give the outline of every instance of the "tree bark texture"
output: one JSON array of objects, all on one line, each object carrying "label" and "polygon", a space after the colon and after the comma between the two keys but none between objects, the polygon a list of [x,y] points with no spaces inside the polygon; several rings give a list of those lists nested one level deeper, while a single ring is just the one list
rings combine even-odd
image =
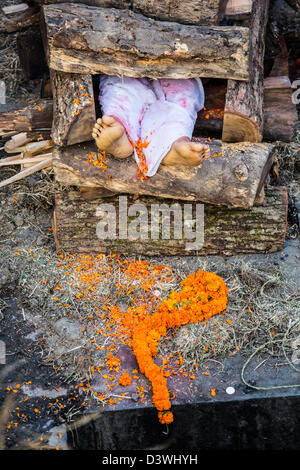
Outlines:
[{"label": "tree bark texture", "polygon": [[228,80],[228,85],[224,115],[223,131],[222,140],[228,142],[239,142],[243,141],[256,142],[261,142],[263,137],[263,112],[264,86],[263,82],[264,76],[264,69],[265,33],[268,16],[269,0],[254,0],[252,10],[250,25],[250,63],[249,61],[250,74],[249,81],[244,82],[233,80]]},{"label": "tree bark texture", "polygon": [[92,130],[96,120],[92,78],[91,75],[72,74],[51,70],[51,76],[53,99],[53,114],[52,137],[55,144],[62,146],[75,144],[81,142],[92,140]]},{"label": "tree bark texture", "polygon": [[[263,140],[273,142],[278,141],[287,142],[291,142],[298,119],[296,105],[292,99],[293,90],[288,76],[274,76],[272,75],[264,80],[264,98],[263,113],[264,117]],[[199,136],[212,137],[220,139],[222,135],[224,110],[226,95],[226,87],[222,80],[219,84],[214,83],[210,85],[205,86],[205,108],[199,112],[195,126],[194,135]],[[271,72],[286,71],[286,66],[281,67],[277,60]]]},{"label": "tree bark texture", "polygon": [[25,106],[23,105],[11,107],[4,105],[0,107],[0,132],[17,131],[33,131],[45,129],[48,130],[52,128],[53,104],[53,100],[36,100]]},{"label": "tree bark texture", "polygon": [[104,189],[117,193],[125,193],[200,201],[213,204],[242,207],[252,207],[262,188],[273,162],[273,153],[276,147],[272,144],[253,144],[249,143],[229,144],[223,144],[219,141],[202,141],[210,145],[211,157],[203,162],[199,167],[175,167],[161,165],[158,171],[153,177],[143,180],[137,177],[137,165],[133,157],[125,159],[116,159],[107,155],[106,170],[87,162],[88,157],[92,155],[97,156],[97,149],[94,143],[82,144],[65,148],[55,147],[53,153],[53,164],[56,180],[65,186],[74,186],[93,189]]},{"label": "tree bark texture", "polygon": [[243,80],[249,80],[249,29],[245,27],[205,26],[182,25],[178,23],[157,21],[131,11],[78,5],[74,12],[74,6],[68,4],[44,5],[44,34],[47,40],[49,68],[70,73],[91,74],[104,73],[110,75],[157,78],[161,77],[176,78],[209,77]]},{"label": "tree bark texture", "polygon": [[[243,253],[266,253],[279,251],[283,249],[286,234],[288,198],[286,187],[267,187],[264,203],[249,210],[223,207],[206,204],[204,208],[204,245],[199,249],[187,250],[187,235],[182,229],[182,238],[173,239],[174,219],[170,215],[171,227],[169,239],[163,239],[163,231],[159,232],[157,239],[151,239],[150,231],[151,227],[151,204],[165,204],[167,201],[151,197],[141,197],[137,200],[127,198],[128,209],[135,203],[141,204],[147,208],[147,214],[148,218],[141,228],[141,233],[145,237],[148,233],[148,238],[131,237],[121,238],[119,227],[119,197],[101,198],[89,201],[84,200],[78,191],[57,191],[55,198],[54,225],[54,234],[57,250],[72,253],[96,254],[101,253],[119,253],[127,255],[202,255],[219,255],[228,256]],[[97,225],[100,220],[104,221],[106,206],[101,208],[101,204],[110,204],[116,209],[116,238],[101,239],[97,238]],[[197,214],[196,203],[191,203],[192,211],[189,219],[185,217],[185,224],[201,223]],[[168,200],[170,209],[173,204],[184,213],[183,203],[177,200]],[[128,217],[126,221],[127,229],[130,223],[134,223],[134,217]],[[166,224],[169,219],[162,219]],[[99,208],[101,212],[99,217]]]},{"label": "tree bark texture", "polygon": [[275,140],[279,138],[286,143],[291,141],[298,121],[298,115],[296,105],[293,103],[292,98],[293,90],[291,86],[291,83],[288,77],[270,77],[265,79],[265,84],[264,99],[265,103],[264,126],[264,137],[268,140]]},{"label": "tree bark texture", "polygon": [[137,13],[141,13],[146,16],[160,20],[167,21],[175,21],[184,24],[213,25],[218,25],[224,16],[227,0],[150,0],[71,0],[34,0],[34,3],[38,5],[56,3],[64,3],[85,4],[89,6],[109,8],[130,9]]}]

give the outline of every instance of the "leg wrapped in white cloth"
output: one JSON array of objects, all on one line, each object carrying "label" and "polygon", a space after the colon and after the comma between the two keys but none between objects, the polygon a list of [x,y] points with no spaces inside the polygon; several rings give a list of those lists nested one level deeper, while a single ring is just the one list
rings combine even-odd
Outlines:
[{"label": "leg wrapped in white cloth", "polygon": [[102,75],[100,79],[100,94],[99,101],[102,108],[103,115],[112,116],[123,126],[132,145],[137,165],[141,167],[140,154],[136,146],[137,142],[141,142],[146,163],[146,176],[153,176],[164,158],[170,150],[174,142],[181,138],[191,139],[198,112],[204,107],[204,90],[200,79],[168,79],[152,80],[144,78],[138,79],[126,77],[122,79],[118,77]]}]

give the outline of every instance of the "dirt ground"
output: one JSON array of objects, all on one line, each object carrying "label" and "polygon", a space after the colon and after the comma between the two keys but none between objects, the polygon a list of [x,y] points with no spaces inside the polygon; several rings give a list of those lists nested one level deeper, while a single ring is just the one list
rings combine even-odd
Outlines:
[{"label": "dirt ground", "polygon": [[[0,344],[6,355],[0,361],[1,402],[0,419],[0,449],[15,449],[67,449],[66,428],[82,416],[89,407],[115,406],[124,400],[130,399],[143,403],[151,402],[147,382],[136,369],[136,364],[128,352],[126,336],[119,328],[120,313],[134,311],[138,315],[145,311],[149,313],[174,290],[178,289],[181,280],[199,269],[212,271],[223,278],[229,289],[227,314],[219,315],[204,324],[188,325],[170,332],[160,343],[158,363],[165,365],[167,374],[180,374],[192,384],[194,374],[209,374],[210,365],[233,355],[239,355],[246,359],[265,343],[263,355],[278,359],[278,363],[291,363],[295,368],[300,361],[300,239],[299,235],[300,201],[300,129],[291,144],[278,145],[279,179],[268,183],[288,186],[290,199],[288,228],[285,247],[282,252],[268,255],[244,255],[228,257],[152,257],[126,258],[119,254],[97,257],[69,256],[65,253],[57,253],[53,237],[52,225],[55,185],[52,170],[45,170],[0,190]],[[26,82],[22,76],[15,48],[15,36],[1,37],[0,79],[7,81],[7,101],[11,102],[39,95],[41,83],[37,81]],[[132,375],[132,383],[129,388],[120,386],[118,379],[125,370]],[[20,168],[6,167],[0,174],[2,180],[16,173]],[[2,149],[0,158],[7,156]]]}]

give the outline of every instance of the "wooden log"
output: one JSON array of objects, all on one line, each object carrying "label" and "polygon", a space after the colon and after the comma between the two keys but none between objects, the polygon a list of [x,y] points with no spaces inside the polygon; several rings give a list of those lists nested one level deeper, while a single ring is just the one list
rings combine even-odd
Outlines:
[{"label": "wooden log", "polygon": [[53,147],[53,141],[51,140],[40,140],[42,141],[31,142],[27,142],[20,146],[11,148],[11,146],[6,144],[5,143],[4,150],[8,153],[14,153],[21,152],[25,153],[30,156],[35,155],[39,155],[37,154],[43,153]]},{"label": "wooden log", "polygon": [[92,75],[70,74],[52,70],[51,75],[53,98],[53,115],[52,138],[55,144],[60,145],[71,145],[82,142],[92,140],[92,130],[96,120],[92,78]]},{"label": "wooden log", "polygon": [[[202,0],[200,3],[199,0],[168,0],[137,0],[45,0],[34,0],[33,3],[38,5],[56,3],[72,3],[85,4],[90,6],[111,8],[132,9],[134,12],[141,13],[146,16],[165,21],[176,21],[183,24],[218,25],[224,16],[227,0]],[[242,12],[245,8],[245,4],[252,0],[243,0],[243,7]],[[231,10],[229,14],[232,14],[232,7]]]},{"label": "wooden log", "polygon": [[89,6],[109,8],[115,8],[124,9],[131,8],[133,0],[29,0],[29,3],[33,5],[40,6],[52,4],[68,3],[79,4],[84,4]]},{"label": "wooden log", "polygon": [[7,141],[6,142],[4,146],[4,150],[8,153],[13,153],[16,151],[15,149],[23,146],[30,143],[31,142],[39,142],[45,140],[50,140],[50,130],[46,131],[42,131],[22,132],[14,135]]},{"label": "wooden log", "polygon": [[226,142],[239,142],[243,141],[256,142],[261,142],[263,138],[263,106],[264,92],[263,88],[264,68],[264,38],[268,15],[269,0],[253,0],[250,29],[250,48],[251,52],[250,61],[250,78],[248,82],[229,80],[228,84],[225,108],[222,139]]},{"label": "wooden log", "polygon": [[13,136],[6,142],[4,146],[4,150],[8,153],[14,153],[16,149],[25,145],[30,142],[30,139],[28,139],[26,131]]},{"label": "wooden log", "polygon": [[214,25],[218,25],[224,16],[226,1],[214,0],[204,0],[200,2],[197,0],[181,0],[179,3],[178,0],[154,0],[150,2],[147,0],[133,0],[133,10],[146,16],[165,21],[175,21],[182,24]]},{"label": "wooden log", "polygon": [[137,165],[133,157],[125,159],[117,159],[107,156],[107,170],[103,171],[91,163],[87,163],[87,157],[97,151],[94,143],[82,144],[65,148],[54,147],[53,154],[53,166],[56,180],[64,185],[91,188],[104,188],[112,192],[145,195],[186,200],[196,200],[214,204],[242,207],[252,207],[256,198],[263,186],[267,175],[272,165],[274,145],[270,144],[223,144],[219,141],[213,141],[209,142],[204,140],[211,147],[211,158],[203,161],[202,166],[196,167],[171,167],[161,165],[157,173],[145,181],[137,177]]},{"label": "wooden log", "polygon": [[53,108],[53,104],[52,100],[36,100],[27,105],[21,104],[12,106],[4,105],[0,107],[0,132],[16,131],[18,132],[51,129],[52,125]]},{"label": "wooden log", "polygon": [[47,152],[49,153],[42,153],[41,155],[29,156],[25,153],[24,152],[23,157],[21,163],[21,171],[34,166],[41,162],[46,161],[50,163],[45,167],[49,169],[52,168],[52,152]]},{"label": "wooden log", "polygon": [[76,12],[70,4],[43,6],[45,31],[43,36],[47,36],[49,68],[71,73],[88,74],[104,73],[110,75],[157,78],[162,77],[176,78],[209,77],[249,80],[249,29],[244,27],[204,26],[181,25],[177,23],[156,21],[127,10],[96,8],[81,5],[76,7]]},{"label": "wooden log", "polygon": [[18,154],[9,157],[3,158],[1,158],[0,163],[0,167],[5,166],[14,165],[16,161],[20,160],[22,158],[22,154]]},{"label": "wooden log", "polygon": [[29,7],[27,3],[19,3],[21,4],[5,6],[2,8],[2,12],[7,16],[26,11]]},{"label": "wooden log", "polygon": [[296,105],[293,103],[292,98],[293,91],[291,83],[288,77],[269,77],[265,79],[264,96],[265,105],[264,122],[264,137],[268,140],[280,140],[286,142],[291,142],[298,120],[298,115]]},{"label": "wooden log", "polygon": [[[72,253],[98,254],[103,253],[121,253],[125,255],[181,255],[217,255],[228,256],[243,253],[268,253],[283,250],[287,224],[287,210],[288,204],[287,189],[283,187],[267,187],[265,200],[262,205],[247,210],[239,208],[230,208],[206,204],[204,206],[204,245],[199,249],[187,249],[187,233],[182,229],[176,240],[174,234],[174,220],[178,230],[178,219],[170,217],[170,239],[163,239],[163,228],[160,226],[158,239],[151,239],[151,215],[152,203],[158,210],[158,205],[164,204],[165,209],[175,208],[182,216],[184,212],[183,203],[177,200],[170,200],[166,207],[166,200],[150,197],[140,197],[137,201],[127,195],[127,208],[132,211],[122,225],[123,235],[119,231],[120,200],[118,196],[102,199],[100,198],[88,201],[84,200],[78,191],[56,191],[53,229],[57,250]],[[97,235],[97,225],[108,210],[107,206],[100,212],[102,203],[112,205],[108,208],[115,208],[116,214],[116,224],[115,239],[109,235],[107,239],[99,239]],[[137,216],[132,216],[135,202],[142,206],[147,218],[143,222],[143,228],[138,237],[130,236],[130,224],[135,222]],[[196,216],[197,203],[190,203],[192,211],[190,218],[184,217],[185,226],[196,224],[195,236],[200,233],[201,211]],[[127,227],[128,238],[124,237],[124,226]],[[165,223],[169,222],[168,218],[163,218]],[[137,206],[136,210],[141,210],[141,206]]]},{"label": "wooden log", "polygon": [[0,160],[0,167],[15,165],[21,165],[21,168],[26,168],[33,165],[34,164],[47,160],[49,160],[49,157],[53,154],[49,153],[47,154],[37,155],[37,156],[29,158],[29,157],[25,158],[23,154],[17,155],[13,157],[11,157],[5,158]]},{"label": "wooden log", "polygon": [[5,9],[1,8],[0,23],[0,33],[11,33],[25,30],[33,25],[38,24],[40,16],[39,10],[35,7],[28,7],[28,5],[23,4],[23,6],[21,9],[17,6],[12,6],[14,7],[18,7],[17,10],[15,8],[8,11],[7,8],[12,8],[10,7],[6,7],[7,14],[5,14]]}]

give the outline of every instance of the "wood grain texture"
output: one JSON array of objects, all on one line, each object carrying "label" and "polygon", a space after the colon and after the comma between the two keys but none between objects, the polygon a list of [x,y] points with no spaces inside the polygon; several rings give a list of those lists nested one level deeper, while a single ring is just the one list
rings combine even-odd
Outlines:
[{"label": "wood grain texture", "polygon": [[53,108],[53,104],[52,100],[45,100],[35,100],[24,106],[24,104],[17,106],[9,107],[11,106],[1,106],[0,117],[0,132],[7,131],[35,131],[41,129],[51,129],[52,125]]},{"label": "wood grain texture", "polygon": [[212,25],[218,25],[220,22],[224,14],[226,1],[222,0],[202,0],[200,3],[199,0],[151,0],[133,0],[133,10],[146,16],[166,21],[174,21],[185,24]]},{"label": "wood grain texture", "polygon": [[53,114],[52,137],[55,144],[64,146],[92,140],[92,132],[96,119],[92,79],[91,75],[72,74],[51,70],[51,76],[53,99]]},{"label": "wood grain texture", "polygon": [[[187,239],[183,230],[183,238],[176,239],[172,236],[174,223],[171,216],[171,234],[170,239],[163,239],[160,232],[157,241],[150,238],[139,239],[121,238],[118,224],[119,196],[103,199],[99,198],[89,201],[84,200],[79,192],[73,191],[56,191],[53,227],[57,250],[72,253],[98,254],[103,253],[119,253],[125,255],[178,255],[182,256],[199,255],[218,255],[227,256],[243,253],[268,253],[282,250],[284,245],[287,223],[287,189],[283,187],[267,187],[264,203],[251,209],[231,208],[209,205],[204,205],[204,246],[199,250],[186,250]],[[104,203],[112,204],[116,211],[116,239],[98,239],[96,232],[98,223],[101,219],[97,213],[98,206]],[[127,201],[129,207],[136,202],[146,207],[149,219],[148,228],[150,224],[151,204],[165,204],[166,200],[150,197],[141,197],[136,200],[129,197]],[[182,203],[176,199],[167,201],[169,209],[173,203],[182,208]],[[193,211],[190,221],[199,221]],[[144,225],[142,232],[146,237],[147,231]],[[132,219],[128,218],[128,226]]]},{"label": "wood grain texture", "polygon": [[104,73],[110,75],[157,78],[162,77],[176,78],[209,77],[249,80],[249,29],[245,27],[203,26],[182,25],[178,23],[157,21],[128,10],[108,9],[77,5],[75,13],[72,4],[61,4],[43,6],[46,35],[48,40],[49,60],[50,68],[70,73],[93,74]]},{"label": "wood grain texture", "polygon": [[253,4],[250,25],[250,47],[251,53],[249,62],[250,72],[250,79],[246,82],[231,80],[228,81],[228,85],[224,115],[224,119],[222,140],[228,142],[239,142],[244,141],[257,142],[261,142],[263,137],[263,116],[264,84],[263,80],[264,76],[264,69],[265,33],[268,16],[269,0],[253,0]]},{"label": "wood grain texture", "polygon": [[[97,152],[94,142],[65,148],[55,148],[53,154],[53,164],[56,180],[66,186],[74,186],[93,189],[104,189],[118,193],[128,193],[186,200],[196,200],[214,204],[242,207],[252,207],[262,188],[273,161],[274,144],[223,144],[219,141],[205,142],[210,145],[212,158],[203,161],[202,166],[196,167],[169,167],[161,165],[157,173],[145,181],[137,177],[137,165],[133,157],[126,159],[117,159],[107,156],[107,170],[103,172],[99,167],[87,162],[88,156]],[[221,153],[222,156],[213,156]]]},{"label": "wood grain texture", "polygon": [[292,98],[293,91],[289,77],[270,77],[265,79],[264,100],[265,105],[264,122],[264,137],[268,140],[280,140],[284,142],[291,142],[298,120],[298,115],[296,105],[293,103]]},{"label": "wood grain texture", "polygon": [[232,18],[237,19],[247,18],[251,13],[253,0],[228,0],[226,7],[226,12],[225,10],[226,15]]},{"label": "wood grain texture", "polygon": [[184,24],[213,25],[218,25],[224,16],[227,0],[150,0],[71,0],[33,0],[35,4],[39,5],[55,3],[59,4],[64,3],[85,4],[89,6],[125,9],[130,9],[135,12],[140,13],[146,16],[165,21],[175,21]]}]

